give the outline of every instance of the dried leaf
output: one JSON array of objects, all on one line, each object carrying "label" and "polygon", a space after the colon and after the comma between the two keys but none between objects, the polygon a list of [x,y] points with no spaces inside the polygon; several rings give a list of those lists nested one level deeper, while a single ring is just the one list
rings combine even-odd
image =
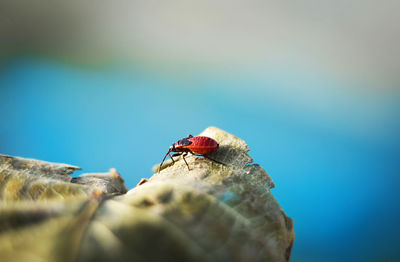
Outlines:
[{"label": "dried leaf", "polygon": [[186,158],[192,170],[188,170],[183,160],[179,158],[173,166],[171,161],[166,161],[158,174],[158,165],[153,169],[157,172],[149,179],[142,179],[136,187],[127,192],[123,180],[115,170],[99,174],[85,174],[72,179],[68,176],[76,167],[39,161],[0,156],[0,200],[4,201],[0,208],[0,257],[16,261],[26,260],[37,261],[197,261],[288,261],[294,239],[293,220],[284,213],[270,191],[274,186],[273,181],[261,166],[252,163],[252,159],[248,154],[249,148],[244,141],[215,127],[209,127],[201,134],[215,139],[220,145],[219,150],[208,157],[224,164],[193,156]]}]

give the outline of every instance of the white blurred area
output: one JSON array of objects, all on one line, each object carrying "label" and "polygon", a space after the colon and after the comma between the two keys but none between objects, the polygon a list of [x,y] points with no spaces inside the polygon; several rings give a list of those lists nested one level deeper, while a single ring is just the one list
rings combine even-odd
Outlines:
[{"label": "white blurred area", "polygon": [[56,1],[0,0],[0,53],[2,57],[12,54],[31,53],[59,57],[73,62],[94,63],[113,61],[120,61],[173,71],[208,70],[222,73],[251,72],[262,75],[267,70],[308,71],[347,81],[355,81],[361,86],[390,89],[399,84],[400,61],[399,57],[400,35],[399,1],[345,0],[330,1],[322,0],[287,1],[236,1],[232,0],[212,1],[130,1],[126,0],[102,1]]}]

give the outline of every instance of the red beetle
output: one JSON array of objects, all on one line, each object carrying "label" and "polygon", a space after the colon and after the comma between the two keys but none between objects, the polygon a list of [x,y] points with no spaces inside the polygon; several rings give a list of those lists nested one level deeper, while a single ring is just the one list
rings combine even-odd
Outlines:
[{"label": "red beetle", "polygon": [[[179,140],[171,145],[168,151],[162,161],[160,165],[159,172],[160,172],[162,164],[164,163],[165,158],[169,155],[174,164],[175,162],[173,157],[182,155],[183,159],[185,162],[189,170],[190,170],[188,163],[186,161],[185,157],[189,152],[193,155],[200,156],[204,157],[220,164],[224,164],[220,162],[210,158],[206,155],[211,153],[216,152],[220,145],[213,139],[205,136],[197,136],[193,137],[193,136],[189,134],[188,137]],[[171,152],[177,152],[171,156],[170,154]]]}]

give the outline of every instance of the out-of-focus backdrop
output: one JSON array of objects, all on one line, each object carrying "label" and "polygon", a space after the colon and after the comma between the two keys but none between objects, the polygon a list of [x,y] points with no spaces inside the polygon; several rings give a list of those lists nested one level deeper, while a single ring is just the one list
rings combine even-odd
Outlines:
[{"label": "out-of-focus backdrop", "polygon": [[399,200],[400,162],[400,64],[399,1],[324,1],[318,0],[290,1],[120,1],[20,1],[0,0],[0,153],[73,164],[83,168],[83,172],[107,171],[111,167],[117,168],[131,189],[143,177],[151,177],[151,167],[159,162],[172,142],[190,133],[197,134],[209,126],[217,126],[242,138],[249,144],[255,162],[261,164],[272,177],[276,185],[273,193],[284,210],[295,222],[296,238],[291,261],[400,261],[398,245],[400,210]]}]

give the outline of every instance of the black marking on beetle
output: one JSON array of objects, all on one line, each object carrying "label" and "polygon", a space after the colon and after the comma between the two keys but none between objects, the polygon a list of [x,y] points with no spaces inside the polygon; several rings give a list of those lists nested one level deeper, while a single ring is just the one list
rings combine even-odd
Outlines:
[{"label": "black marking on beetle", "polygon": [[176,145],[180,146],[184,146],[192,144],[193,142],[188,140],[187,138],[184,138],[176,142]]}]

